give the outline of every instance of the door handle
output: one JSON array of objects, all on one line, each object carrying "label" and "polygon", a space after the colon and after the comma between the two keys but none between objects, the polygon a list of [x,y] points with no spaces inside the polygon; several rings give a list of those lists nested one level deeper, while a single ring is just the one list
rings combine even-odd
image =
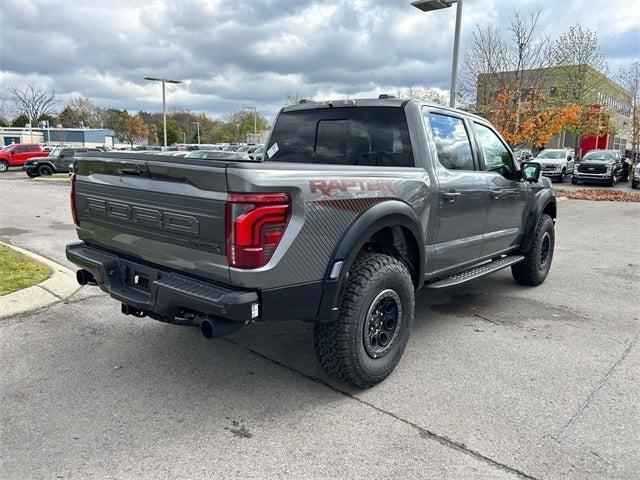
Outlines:
[{"label": "door handle", "polygon": [[450,203],[455,202],[457,198],[461,196],[461,192],[451,191],[447,192],[443,192],[442,195],[443,200],[445,200]]},{"label": "door handle", "polygon": [[503,190],[499,189],[490,189],[490,194],[493,199],[500,199],[503,195],[504,194]]}]

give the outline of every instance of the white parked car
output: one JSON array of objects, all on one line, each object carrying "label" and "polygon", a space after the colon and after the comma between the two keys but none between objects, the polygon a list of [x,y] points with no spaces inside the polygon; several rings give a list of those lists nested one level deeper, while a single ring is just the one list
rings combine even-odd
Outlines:
[{"label": "white parked car", "polygon": [[546,149],[540,152],[534,161],[540,163],[542,167],[542,175],[546,176],[561,183],[565,180],[566,175],[574,173],[575,163],[575,157],[573,149],[561,148],[563,149]]}]

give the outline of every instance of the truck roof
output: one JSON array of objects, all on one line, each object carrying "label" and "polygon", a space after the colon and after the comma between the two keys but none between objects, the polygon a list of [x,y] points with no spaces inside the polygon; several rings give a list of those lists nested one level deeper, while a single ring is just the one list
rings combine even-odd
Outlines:
[{"label": "truck roof", "polygon": [[415,100],[404,98],[385,97],[385,98],[344,99],[317,101],[310,100],[300,103],[286,106],[282,108],[281,112],[286,112],[317,109],[321,108],[354,107],[403,107],[409,102],[413,102],[420,106],[427,106],[459,113],[475,118],[486,121],[486,120],[472,113],[462,110],[435,103]]}]

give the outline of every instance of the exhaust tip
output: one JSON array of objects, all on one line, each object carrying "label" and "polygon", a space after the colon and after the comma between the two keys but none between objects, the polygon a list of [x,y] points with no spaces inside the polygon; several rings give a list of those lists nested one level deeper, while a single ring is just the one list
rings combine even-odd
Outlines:
[{"label": "exhaust tip", "polygon": [[95,285],[96,283],[95,279],[92,273],[86,270],[82,269],[76,272],[76,279],[79,284],[84,286],[85,285],[92,284],[90,285]]},{"label": "exhaust tip", "polygon": [[201,332],[204,337],[210,340],[213,336],[213,324],[208,320],[203,320],[200,325]]}]

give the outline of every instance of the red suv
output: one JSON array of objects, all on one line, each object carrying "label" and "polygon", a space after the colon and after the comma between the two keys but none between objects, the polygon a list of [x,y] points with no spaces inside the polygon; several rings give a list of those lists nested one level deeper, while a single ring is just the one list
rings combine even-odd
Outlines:
[{"label": "red suv", "polygon": [[45,157],[49,154],[40,144],[14,144],[0,151],[0,173],[7,171],[10,166],[21,166],[25,164],[28,159],[36,157]]}]

